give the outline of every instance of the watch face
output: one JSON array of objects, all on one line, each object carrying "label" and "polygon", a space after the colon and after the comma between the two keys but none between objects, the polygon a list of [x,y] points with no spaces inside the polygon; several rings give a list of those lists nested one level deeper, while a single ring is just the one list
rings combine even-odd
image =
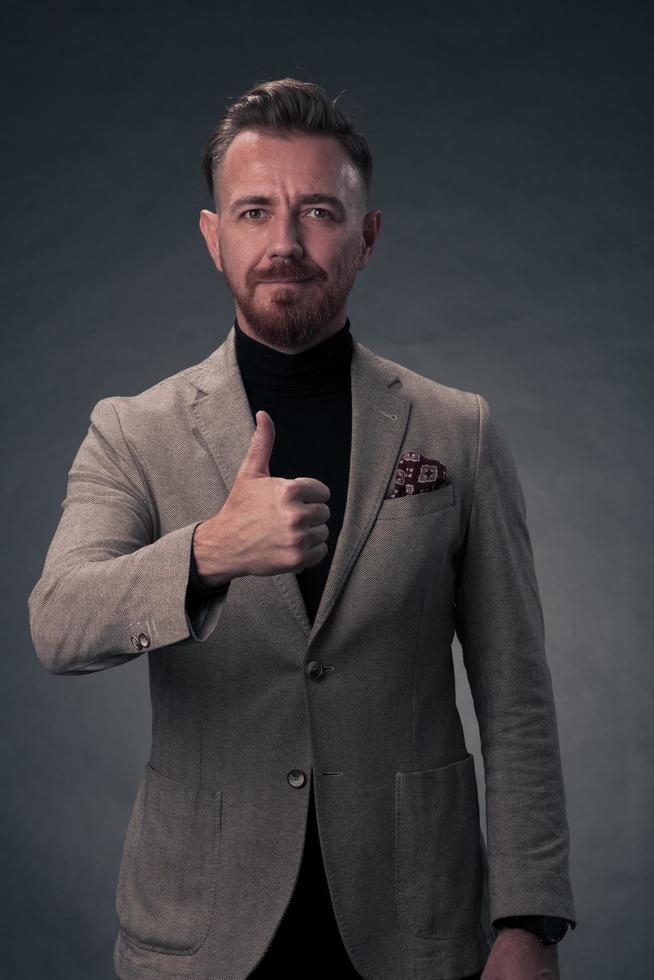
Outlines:
[{"label": "watch face", "polygon": [[543,938],[548,942],[555,943],[561,940],[566,933],[568,926],[567,921],[552,917],[542,916],[542,926]]}]

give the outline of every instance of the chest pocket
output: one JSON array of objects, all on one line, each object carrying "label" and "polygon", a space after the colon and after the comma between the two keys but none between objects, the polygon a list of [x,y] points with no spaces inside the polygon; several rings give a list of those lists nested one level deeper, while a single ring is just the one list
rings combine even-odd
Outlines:
[{"label": "chest pocket", "polygon": [[454,507],[456,501],[453,484],[449,483],[435,490],[393,498],[387,498],[382,501],[377,517],[378,521],[398,520],[416,518],[439,511]]}]

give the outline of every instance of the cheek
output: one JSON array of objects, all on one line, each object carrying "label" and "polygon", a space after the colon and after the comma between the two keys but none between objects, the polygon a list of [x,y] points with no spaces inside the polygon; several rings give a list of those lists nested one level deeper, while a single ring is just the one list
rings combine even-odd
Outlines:
[{"label": "cheek", "polygon": [[244,279],[251,266],[255,264],[253,259],[250,255],[250,250],[242,243],[229,240],[228,235],[219,240],[219,248],[221,263],[229,275],[234,279],[238,281]]},{"label": "cheek", "polygon": [[330,250],[330,254],[328,262],[325,267],[329,269],[331,278],[342,280],[348,279],[356,268],[356,264],[360,254],[360,245],[358,239],[354,242],[350,240],[333,251]]},{"label": "cheek", "polygon": [[354,245],[350,245],[346,253],[342,258],[340,273],[340,278],[348,280],[354,276],[358,270],[358,264],[362,250],[361,244],[357,241]]},{"label": "cheek", "polygon": [[218,236],[218,246],[221,257],[228,264],[233,265],[236,252],[233,241],[230,241],[229,235],[222,233],[224,234]]}]

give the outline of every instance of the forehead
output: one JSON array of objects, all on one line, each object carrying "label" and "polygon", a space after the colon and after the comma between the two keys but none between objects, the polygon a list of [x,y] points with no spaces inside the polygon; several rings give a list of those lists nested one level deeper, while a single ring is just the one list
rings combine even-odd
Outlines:
[{"label": "forehead", "polygon": [[240,132],[229,146],[222,164],[219,182],[219,192],[224,205],[242,193],[262,193],[276,189],[281,193],[309,194],[320,190],[340,195],[345,200],[358,192],[361,177],[341,143],[333,136],[322,134],[290,134],[284,137],[254,130]]}]

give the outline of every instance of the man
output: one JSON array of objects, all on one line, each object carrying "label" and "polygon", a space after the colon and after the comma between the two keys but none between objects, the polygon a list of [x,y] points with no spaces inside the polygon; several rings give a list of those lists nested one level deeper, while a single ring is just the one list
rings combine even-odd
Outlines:
[{"label": "man", "polygon": [[[558,976],[556,943],[576,918],[568,872],[568,833],[555,711],[523,496],[513,457],[484,397],[433,382],[353,342],[345,305],[357,273],[366,266],[381,228],[381,213],[367,209],[372,162],[366,141],[317,86],[287,79],[258,85],[230,107],[208,142],[204,166],[217,211],[201,211],[201,232],[235,299],[236,319],[224,342],[206,359],[135,396],[99,400],[71,470],[63,514],[29,603],[32,634],[40,661],[52,672],[79,674],[121,665],[148,651],[154,736],[127,830],[118,881],[115,967],[118,977],[211,980],[252,976],[520,980]],[[480,828],[475,770],[456,708],[451,643],[457,631],[479,721],[485,772],[488,847]]]}]

